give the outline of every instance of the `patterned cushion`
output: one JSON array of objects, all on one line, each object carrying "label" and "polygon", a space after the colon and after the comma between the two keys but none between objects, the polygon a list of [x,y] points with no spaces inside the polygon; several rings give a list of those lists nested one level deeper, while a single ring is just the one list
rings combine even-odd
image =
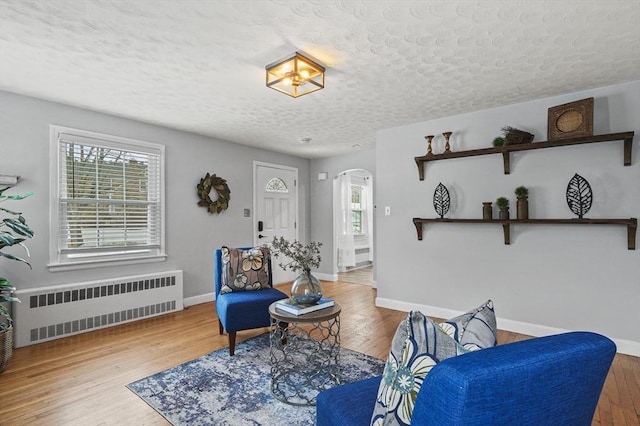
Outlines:
[{"label": "patterned cushion", "polygon": [[462,346],[454,339],[443,331],[437,324],[419,312],[413,310],[399,326],[393,339],[391,349],[379,388],[376,402],[370,425],[376,426],[389,425],[409,425],[416,398],[424,379],[433,366],[443,360],[466,352]]},{"label": "patterned cushion", "polygon": [[468,352],[495,346],[497,343],[497,329],[493,301],[489,300],[475,309],[439,324],[444,331],[462,345]]},{"label": "patterned cushion", "polygon": [[468,352],[495,346],[497,342],[496,318],[492,301],[488,300],[483,305],[466,313],[439,324],[437,324],[419,312],[412,311],[399,326],[393,339],[391,349],[379,388],[376,402],[371,422],[371,426],[410,425],[414,404],[423,381],[431,369],[442,360]]},{"label": "patterned cushion", "polygon": [[270,288],[269,281],[269,272],[268,260],[270,255],[268,247],[258,247],[247,249],[239,249],[222,246],[222,255],[221,294],[233,292],[253,290],[258,290]]}]

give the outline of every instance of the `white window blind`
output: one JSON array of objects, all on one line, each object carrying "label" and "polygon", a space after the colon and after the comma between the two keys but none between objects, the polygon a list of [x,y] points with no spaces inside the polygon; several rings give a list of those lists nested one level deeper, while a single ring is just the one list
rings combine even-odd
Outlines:
[{"label": "white window blind", "polygon": [[164,231],[163,214],[163,147],[159,145],[71,129],[52,126],[57,152],[58,171],[56,212],[57,238],[54,263],[65,263],[118,260],[160,255],[164,253],[163,240]]}]

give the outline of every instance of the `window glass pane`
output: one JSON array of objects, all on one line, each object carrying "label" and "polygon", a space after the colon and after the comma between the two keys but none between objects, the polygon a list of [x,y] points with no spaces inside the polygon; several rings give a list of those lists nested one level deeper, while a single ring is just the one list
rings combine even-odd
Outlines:
[{"label": "window glass pane", "polygon": [[362,209],[361,204],[361,199],[362,187],[359,185],[352,185],[351,188],[351,201],[352,207],[351,205],[352,210],[358,210]]},{"label": "window glass pane", "polygon": [[289,191],[285,183],[282,179],[278,178],[271,178],[267,183],[265,187],[265,190],[269,192],[281,192],[285,193]]},{"label": "window glass pane", "polygon": [[55,134],[59,150],[58,175],[57,220],[59,224],[55,238],[57,246],[57,259],[52,259],[54,263],[63,263],[77,259],[86,260],[104,258],[115,255],[119,257],[144,254],[158,255],[163,253],[162,193],[161,170],[163,148],[158,145],[126,140],[120,138],[111,140],[109,136],[80,131],[76,135],[72,128]]},{"label": "window glass pane", "polygon": [[353,212],[352,210],[352,215],[353,233],[356,234],[361,234],[362,232],[362,211],[358,210],[354,210]]}]

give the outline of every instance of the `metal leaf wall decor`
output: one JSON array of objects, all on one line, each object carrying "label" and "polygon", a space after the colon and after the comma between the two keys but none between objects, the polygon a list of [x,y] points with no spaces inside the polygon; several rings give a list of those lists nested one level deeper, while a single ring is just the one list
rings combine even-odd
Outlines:
[{"label": "metal leaf wall decor", "polygon": [[441,183],[439,183],[435,190],[433,198],[433,203],[436,213],[442,218],[449,211],[450,205],[450,196],[449,192],[445,186]]},{"label": "metal leaf wall decor", "polygon": [[572,212],[578,215],[578,219],[582,219],[585,214],[590,210],[593,200],[593,195],[591,187],[586,179],[576,173],[571,179],[568,184],[566,194],[567,203]]}]

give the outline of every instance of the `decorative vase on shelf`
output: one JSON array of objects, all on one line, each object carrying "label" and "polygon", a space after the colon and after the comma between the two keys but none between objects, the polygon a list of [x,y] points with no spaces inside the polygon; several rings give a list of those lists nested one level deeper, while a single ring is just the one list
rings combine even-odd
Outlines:
[{"label": "decorative vase on shelf", "polygon": [[483,220],[492,220],[493,216],[492,202],[483,202],[483,210],[482,208],[483,214]]},{"label": "decorative vase on shelf", "polygon": [[322,287],[320,281],[308,270],[304,270],[294,281],[291,290],[291,300],[298,305],[312,305],[318,302],[322,296]]},{"label": "decorative vase on shelf", "polygon": [[528,219],[528,197],[518,197],[517,200],[516,204],[517,210],[517,219],[521,220],[525,220]]},{"label": "decorative vase on shelf", "polygon": [[509,208],[508,206],[506,207],[501,207],[499,210],[499,219],[502,220],[509,220],[509,216],[510,216],[509,212]]}]

